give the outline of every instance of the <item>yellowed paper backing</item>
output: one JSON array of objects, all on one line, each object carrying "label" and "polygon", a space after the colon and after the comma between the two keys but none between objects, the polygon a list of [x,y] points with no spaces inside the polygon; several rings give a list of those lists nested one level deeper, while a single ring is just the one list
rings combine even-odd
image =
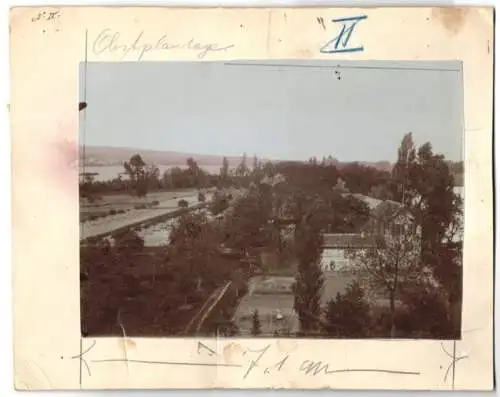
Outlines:
[{"label": "yellowed paper backing", "polygon": [[[234,9],[128,8],[61,7],[57,8],[14,8],[10,17],[11,69],[11,105],[13,180],[13,272],[15,356],[15,387],[21,389],[183,388],[438,389],[491,389],[493,384],[493,240],[492,157],[493,10],[485,8],[312,8]],[[79,234],[78,167],[73,165],[78,158],[78,66],[87,56],[88,62],[149,61],[185,60],[189,61],[311,59],[340,60],[460,60],[463,64],[465,149],[465,228],[462,339],[458,341],[404,340],[373,340],[213,339],[80,338],[79,309]],[[133,51],[127,54],[100,48],[96,41],[104,29],[120,33],[120,42],[131,43],[142,30],[144,42],[153,42],[166,33],[178,42],[194,39],[229,47],[222,51],[209,51],[203,55],[192,49]],[[356,27],[350,39],[352,47],[363,47],[363,51],[330,53],[320,51],[339,34],[339,27],[329,20],[367,15]],[[147,365],[140,361],[189,363],[211,365]],[[261,359],[246,349],[262,350],[269,344],[269,348]],[[384,373],[362,372],[367,368],[380,368]],[[331,372],[337,369],[357,369],[349,372]],[[304,371],[304,363],[315,370]],[[125,358],[128,362],[111,360]]]}]

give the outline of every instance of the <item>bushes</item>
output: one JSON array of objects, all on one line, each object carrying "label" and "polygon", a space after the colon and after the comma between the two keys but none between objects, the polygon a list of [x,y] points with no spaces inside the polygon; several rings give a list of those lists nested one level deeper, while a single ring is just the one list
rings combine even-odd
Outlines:
[{"label": "bushes", "polygon": [[255,309],[252,315],[252,326],[251,333],[253,336],[257,336],[261,334],[262,333],[261,329],[261,325],[259,315],[259,313],[257,309]]},{"label": "bushes", "polygon": [[112,236],[115,241],[116,248],[120,251],[127,251],[136,252],[141,250],[144,246],[144,241],[137,233],[130,229],[125,229],[127,230],[117,232]]},{"label": "bushes", "polygon": [[354,282],[348,286],[344,294],[337,293],[336,299],[331,299],[328,303],[324,311],[325,320],[322,325],[323,331],[330,336],[342,338],[360,338],[368,336],[371,323],[370,308],[365,299],[364,292],[357,282]]},{"label": "bushes", "polygon": [[212,205],[210,206],[210,210],[213,215],[217,215],[221,213],[226,210],[229,206],[229,199],[219,194],[217,194],[214,198]]},{"label": "bushes", "polygon": [[204,193],[200,192],[198,194],[198,201],[200,202],[204,202],[206,201],[206,197]]},{"label": "bushes", "polygon": [[407,308],[408,318],[403,331],[417,335],[422,338],[436,338],[440,339],[460,337],[460,335],[454,335],[452,323],[448,314],[448,305],[446,300],[442,293],[438,288],[420,285],[401,295],[403,302]]},{"label": "bushes", "polygon": [[[392,324],[391,313],[389,307],[383,306],[370,307],[364,296],[363,289],[356,283],[352,283],[344,294],[337,294],[336,298],[329,301],[324,311],[324,320],[322,324],[322,332],[330,337],[341,338],[390,338]],[[426,286],[415,286],[400,295],[403,305],[396,308],[395,316],[396,338],[412,338],[445,339],[459,338],[460,334],[453,330],[452,323],[449,319],[447,303],[442,294],[437,288]]]},{"label": "bushes", "polygon": [[186,199],[182,199],[178,201],[178,207],[183,208],[187,208],[189,205],[188,201],[184,200]]}]

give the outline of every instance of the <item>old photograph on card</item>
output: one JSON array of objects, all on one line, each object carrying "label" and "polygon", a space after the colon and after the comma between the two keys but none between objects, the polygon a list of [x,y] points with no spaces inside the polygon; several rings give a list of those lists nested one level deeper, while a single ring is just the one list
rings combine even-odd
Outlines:
[{"label": "old photograph on card", "polygon": [[461,339],[462,263],[464,208],[463,86],[461,62],[317,61],[279,61],[173,62],[81,62],[79,71],[80,201],[80,274],[81,330],[83,336],[218,337],[361,339],[374,338]]}]

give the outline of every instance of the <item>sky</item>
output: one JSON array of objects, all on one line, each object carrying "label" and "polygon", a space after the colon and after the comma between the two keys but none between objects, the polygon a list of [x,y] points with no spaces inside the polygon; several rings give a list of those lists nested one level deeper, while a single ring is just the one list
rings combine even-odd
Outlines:
[{"label": "sky", "polygon": [[80,100],[86,100],[88,107],[80,116],[80,140],[87,145],[123,147],[233,156],[244,154],[270,159],[305,160],[314,156],[318,158],[331,155],[341,161],[395,161],[399,145],[405,133],[412,132],[416,146],[430,141],[436,153],[444,154],[447,159],[456,161],[463,159],[463,95],[461,61],[432,62],[332,61],[316,61],[188,62],[124,62],[80,64]]}]

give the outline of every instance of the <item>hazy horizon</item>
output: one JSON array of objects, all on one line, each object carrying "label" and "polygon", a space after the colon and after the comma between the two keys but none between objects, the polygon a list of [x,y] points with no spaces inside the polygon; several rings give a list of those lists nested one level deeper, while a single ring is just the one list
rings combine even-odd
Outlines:
[{"label": "hazy horizon", "polygon": [[[218,156],[239,157],[244,154],[272,160],[304,160],[331,156],[342,162],[395,162],[402,136],[411,131],[417,146],[429,141],[436,152],[453,161],[463,160],[463,99],[461,61],[433,62],[386,62],[276,61],[230,65],[218,62],[150,62],[88,63],[86,80],[82,63],[80,69],[80,101],[85,95],[88,106],[85,112],[80,112],[81,144],[85,126],[85,146],[100,146]],[[332,67],[339,65],[340,81]]]}]

